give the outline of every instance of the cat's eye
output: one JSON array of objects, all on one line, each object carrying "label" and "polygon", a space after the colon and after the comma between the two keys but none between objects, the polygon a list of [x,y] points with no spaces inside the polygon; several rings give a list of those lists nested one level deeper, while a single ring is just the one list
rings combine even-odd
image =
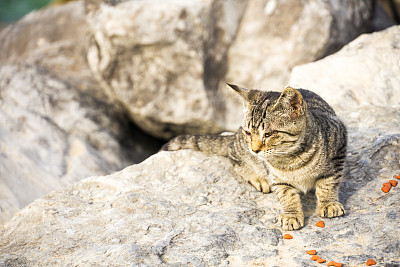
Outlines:
[{"label": "cat's eye", "polygon": [[244,129],[243,128],[243,133],[248,136],[251,136],[251,132]]},{"label": "cat's eye", "polygon": [[264,136],[266,138],[267,138],[273,135],[274,132],[267,132],[269,133],[265,133]]}]

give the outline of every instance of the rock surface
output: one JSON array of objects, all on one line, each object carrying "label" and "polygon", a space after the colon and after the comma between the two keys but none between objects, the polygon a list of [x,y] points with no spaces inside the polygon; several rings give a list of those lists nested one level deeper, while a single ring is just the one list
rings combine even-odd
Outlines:
[{"label": "rock surface", "polygon": [[341,184],[340,197],[347,211],[347,216],[331,219],[323,219],[326,228],[315,227],[315,223],[322,219],[315,214],[316,200],[313,194],[306,195],[303,199],[306,221],[305,228],[291,233],[293,240],[285,240],[276,220],[279,213],[279,206],[275,195],[259,193],[233,172],[231,163],[224,158],[207,156],[194,151],[163,152],[155,155],[140,164],[132,166],[112,175],[87,178],[65,189],[50,193],[22,210],[0,228],[0,265],[9,266],[19,265],[38,266],[104,265],[113,266],[188,266],[317,266],[305,252],[310,249],[317,249],[318,255],[325,259],[343,263],[347,266],[361,266],[371,257],[381,266],[395,266],[400,263],[400,230],[398,226],[400,222],[400,186],[394,187],[388,194],[379,190],[383,183],[400,173],[400,106],[395,108],[375,108],[367,112],[351,113],[347,118],[350,134],[350,145],[346,175]]},{"label": "rock surface", "polygon": [[[51,191],[71,184],[88,176],[110,174],[134,163],[139,162],[158,150],[161,142],[153,138],[148,138],[130,122],[118,106],[110,102],[99,89],[98,85],[85,61],[87,44],[85,40],[86,32],[83,4],[78,2],[61,7],[48,9],[30,14],[22,20],[4,29],[0,34],[0,222],[11,218],[13,213],[37,198]],[[60,31],[63,26],[66,30]]]},{"label": "rock surface", "polygon": [[[132,133],[135,129],[125,118],[121,117],[110,104],[97,100],[56,78],[44,70],[32,65],[25,65],[7,64],[0,67],[0,86],[1,90],[0,109],[0,192],[0,220],[10,219],[13,213],[37,198],[51,191],[71,184],[88,176],[112,173],[135,162],[139,162],[151,153],[146,154],[145,145],[134,144],[145,141],[142,136]],[[154,152],[158,149],[155,143]],[[132,140],[135,136],[138,140]]]},{"label": "rock surface", "polygon": [[[90,66],[93,72],[99,79],[112,97],[121,102],[128,109],[132,119],[143,129],[157,136],[168,138],[177,133],[192,132],[204,133],[209,132],[219,132],[223,130],[222,125],[217,123],[217,115],[212,104],[212,92],[207,92],[204,79],[205,73],[204,64],[214,65],[210,60],[218,60],[211,54],[207,54],[208,48],[214,47],[218,50],[226,50],[227,43],[234,37],[228,32],[221,32],[220,40],[215,40],[211,33],[218,23],[211,20],[219,17],[210,18],[208,14],[216,11],[211,9],[217,6],[227,6],[234,10],[235,6],[240,1],[230,1],[224,4],[213,5],[211,1],[198,0],[194,1],[185,1],[173,0],[168,2],[162,1],[125,1],[116,5],[88,5],[88,13],[87,18],[93,33],[94,41],[89,49],[88,58]],[[220,19],[224,19],[224,10],[220,10]],[[212,77],[206,79],[211,81]]]},{"label": "rock surface", "polygon": [[290,85],[296,87],[308,88],[319,94],[329,103],[339,110],[374,105],[386,106],[400,103],[400,26],[394,26],[383,31],[370,34],[366,34],[361,36],[346,46],[338,52],[319,61],[298,66],[293,69],[290,79]]},{"label": "rock surface", "polygon": [[313,61],[335,51],[352,40],[360,34],[369,30],[373,12],[372,1],[336,1],[290,1],[265,0],[261,1],[249,1],[235,40],[228,53],[228,71],[226,79],[230,81],[234,81],[245,86],[254,86],[271,90],[278,90],[286,85],[291,69],[297,65]]},{"label": "rock surface", "polygon": [[233,1],[204,0],[188,1],[172,0],[167,2],[158,0],[148,1],[97,1],[85,0],[87,16],[93,38],[88,55],[90,67],[111,97],[119,101],[129,110],[131,118],[142,128],[153,135],[168,138],[174,135],[186,133],[216,133],[225,129],[234,130],[241,120],[236,111],[241,105],[227,91],[225,82],[237,83],[245,86],[269,90],[280,90],[287,82],[290,70],[296,65],[316,60],[336,50],[370,28],[373,14],[373,2],[368,0],[358,1],[284,1],[268,0],[256,1],[237,0]]}]

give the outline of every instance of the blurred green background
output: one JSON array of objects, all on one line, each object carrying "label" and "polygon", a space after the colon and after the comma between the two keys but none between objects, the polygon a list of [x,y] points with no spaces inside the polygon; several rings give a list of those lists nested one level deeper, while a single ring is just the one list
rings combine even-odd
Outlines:
[{"label": "blurred green background", "polygon": [[0,23],[8,23],[17,20],[26,14],[33,10],[41,8],[49,4],[53,0],[0,0]]}]

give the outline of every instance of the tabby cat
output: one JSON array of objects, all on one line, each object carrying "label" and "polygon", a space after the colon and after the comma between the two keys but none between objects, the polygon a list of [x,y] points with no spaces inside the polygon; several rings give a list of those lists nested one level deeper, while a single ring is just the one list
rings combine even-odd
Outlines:
[{"label": "tabby cat", "polygon": [[345,126],[339,119],[332,108],[318,95],[308,90],[286,87],[282,93],[251,90],[234,85],[227,84],[242,97],[245,108],[245,115],[241,127],[234,135],[190,135],[178,136],[163,146],[162,150],[173,151],[183,149],[191,149],[215,155],[224,156],[234,161],[235,171],[247,180],[259,191],[264,193],[275,192],[282,206],[282,212],[280,216],[280,222],[284,230],[296,230],[304,226],[304,218],[300,195],[315,188],[317,199],[317,213],[323,217],[335,217],[346,214],[342,204],[338,202],[338,188],[339,180],[342,174],[346,152],[347,140],[347,132]]}]

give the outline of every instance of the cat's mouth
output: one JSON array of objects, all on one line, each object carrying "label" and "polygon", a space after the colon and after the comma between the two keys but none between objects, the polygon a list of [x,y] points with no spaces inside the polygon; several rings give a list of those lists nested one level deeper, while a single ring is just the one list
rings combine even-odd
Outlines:
[{"label": "cat's mouth", "polygon": [[282,156],[286,156],[288,153],[289,152],[283,151],[281,151],[273,148],[269,149],[255,151],[250,148],[249,147],[250,152],[255,155],[259,157],[266,158]]},{"label": "cat's mouth", "polygon": [[260,150],[254,150],[249,147],[250,152],[255,155],[260,156],[266,157],[273,156],[274,154],[275,149],[274,151],[274,149]]}]

